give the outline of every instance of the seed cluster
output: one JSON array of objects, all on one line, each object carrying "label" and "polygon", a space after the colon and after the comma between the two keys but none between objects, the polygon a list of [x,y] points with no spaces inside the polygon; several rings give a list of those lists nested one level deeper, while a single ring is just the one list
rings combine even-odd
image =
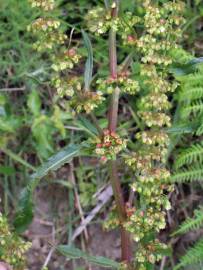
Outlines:
[{"label": "seed cluster", "polygon": [[60,52],[56,55],[53,55],[52,58],[52,63],[53,61],[52,67],[54,71],[58,72],[62,71],[66,69],[71,69],[73,68],[76,63],[77,65],[80,59],[81,59],[81,55],[78,54],[75,48],[72,48],[67,50],[66,48],[62,48]]},{"label": "seed cluster", "polygon": [[81,91],[74,95],[70,102],[70,103],[77,113],[84,112],[85,112],[88,114],[96,108],[103,102],[104,98],[102,95],[103,94],[99,91],[95,92],[89,91]]},{"label": "seed cluster", "polygon": [[119,19],[117,18],[112,18],[111,11],[107,11],[105,8],[101,7],[97,7],[95,8],[90,10],[85,17],[87,24],[88,27],[90,31],[99,35],[106,33],[109,29],[113,28],[115,31],[118,30],[119,23]]},{"label": "seed cluster", "polygon": [[56,1],[52,0],[28,0],[33,8],[38,7],[36,8],[40,8],[46,11],[53,10],[55,5],[54,5],[55,3],[54,2]]},{"label": "seed cluster", "polygon": [[141,245],[139,248],[138,252],[136,254],[136,259],[140,264],[139,270],[145,270],[144,262],[145,262],[147,258],[147,262],[148,261],[152,264],[154,264],[162,258],[162,253],[161,255],[160,250],[167,250],[167,246],[165,244],[161,243],[156,239],[157,240],[151,241],[145,245]]},{"label": "seed cluster", "polygon": [[[91,9],[85,17],[87,24],[88,27],[90,31],[97,34],[97,35],[101,35],[104,34],[111,29],[118,31],[121,35],[122,40],[123,39],[124,43],[128,43],[128,37],[131,33],[133,28],[140,20],[139,16],[134,16],[131,12],[127,12],[122,16],[124,17],[114,18],[112,16],[112,11],[107,10],[104,8],[99,6],[93,9]],[[112,5],[112,10],[116,8],[116,4],[114,1]]]},{"label": "seed cluster", "polygon": [[[145,125],[145,129],[135,134],[139,144],[139,150],[125,158],[126,164],[136,172],[136,180],[131,187],[139,196],[140,202],[138,209],[126,209],[129,217],[124,226],[128,231],[132,233],[134,240],[139,243],[137,252],[136,253],[135,264],[139,270],[146,270],[148,263],[152,264],[161,259],[161,255],[155,256],[154,246],[159,242],[155,239],[151,242],[146,242],[147,236],[154,232],[158,232],[165,227],[165,210],[169,210],[171,206],[167,196],[169,192],[173,191],[173,186],[168,184],[169,180],[170,174],[165,165],[167,151],[170,140],[165,128],[171,126],[171,119],[168,112],[171,106],[167,93],[175,91],[178,83],[169,81],[169,71],[168,67],[172,62],[169,52],[172,48],[178,47],[177,41],[181,34],[181,30],[180,26],[184,21],[181,15],[184,5],[180,2],[168,2],[158,6],[147,0],[144,2],[145,14],[143,19],[144,33],[140,38],[131,35],[130,41],[130,45],[133,45],[141,55],[141,68],[140,75],[142,79],[145,94],[138,100],[138,115]],[[164,249],[165,245],[159,243]]]},{"label": "seed cluster", "polygon": [[62,77],[57,74],[57,75],[54,76],[52,80],[52,84],[57,90],[58,95],[61,97],[72,97],[74,94],[74,92],[81,91],[82,85],[81,87],[81,82],[79,81],[77,77],[73,77],[68,79],[69,78]]},{"label": "seed cluster", "polygon": [[23,240],[12,232],[11,231],[8,224],[7,220],[0,212],[0,254],[1,260],[8,264],[12,266],[14,270],[20,270],[25,269],[26,263],[25,253],[26,253],[31,246],[31,243],[23,241]]},{"label": "seed cluster", "polygon": [[45,51],[48,49],[50,50],[55,48],[58,45],[63,45],[67,39],[67,37],[60,29],[61,24],[59,20],[57,20],[47,17],[43,18],[39,18],[35,20],[32,24],[28,26],[28,31],[32,31],[33,34],[37,35],[38,40],[34,43],[33,48],[39,51]]},{"label": "seed cluster", "polygon": [[116,87],[117,87],[122,91],[120,92],[124,93],[132,95],[137,94],[135,93],[139,92],[140,88],[138,81],[135,80],[130,78],[130,74],[127,72],[122,72],[124,73],[119,73],[117,77],[115,78],[109,77],[109,78],[105,80],[101,79],[101,78],[97,80],[98,88],[100,90],[105,93],[112,94]]},{"label": "seed cluster", "polygon": [[144,24],[146,33],[136,40],[135,44],[140,52],[143,54],[142,61],[144,63],[158,64],[158,65],[162,64],[166,66],[172,63],[172,59],[168,56],[168,52],[172,49],[179,47],[176,42],[181,35],[181,26],[185,21],[182,15],[184,8],[184,3],[176,1],[172,2],[167,2],[160,6],[153,5],[151,0],[146,0],[143,5],[146,11],[144,18]]},{"label": "seed cluster", "polygon": [[78,77],[68,76],[68,72],[70,72],[81,59],[81,55],[77,51],[77,47],[70,47],[70,43],[67,49],[66,45],[68,38],[62,29],[60,21],[50,18],[49,11],[55,7],[55,1],[51,0],[30,0],[31,6],[40,8],[45,11],[46,11],[44,17],[37,18],[28,28],[28,30],[33,32],[37,36],[37,40],[34,45],[34,48],[39,51],[45,51],[50,50],[52,64],[51,67],[53,71],[52,80],[52,84],[56,89],[58,94],[60,98],[67,97],[72,99],[68,102],[77,113],[82,112],[89,113],[96,108],[103,102],[104,98],[101,91],[93,92],[88,89],[84,90],[82,85],[81,78]]},{"label": "seed cluster", "polygon": [[104,162],[108,160],[112,160],[116,159],[116,155],[124,149],[126,148],[126,140],[119,137],[119,135],[114,132],[110,132],[109,130],[104,130],[102,138],[98,138],[96,146],[96,151],[95,149],[96,154],[100,156],[102,161]]}]

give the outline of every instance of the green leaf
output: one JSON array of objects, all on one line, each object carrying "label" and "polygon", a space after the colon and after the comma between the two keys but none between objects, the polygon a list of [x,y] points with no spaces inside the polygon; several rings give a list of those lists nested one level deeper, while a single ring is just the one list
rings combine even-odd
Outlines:
[{"label": "green leaf", "polygon": [[31,90],[33,91],[29,94],[27,104],[30,110],[33,115],[38,116],[40,114],[41,106],[41,102],[38,92],[35,90]]},{"label": "green leaf", "polygon": [[98,135],[98,132],[94,125],[92,125],[92,123],[87,119],[81,116],[78,118],[77,125],[78,126],[84,130],[85,131],[92,136],[94,136],[94,137]]},{"label": "green leaf", "polygon": [[108,268],[112,268],[116,269],[119,267],[119,263],[105,257],[103,257],[97,256],[99,257],[89,255],[79,249],[75,248],[71,246],[65,245],[59,245],[57,249],[58,249],[59,252],[70,259],[80,259],[80,258],[84,259],[93,264],[103,267]]},{"label": "green leaf", "polygon": [[4,132],[14,133],[15,132],[17,128],[19,128],[21,124],[21,120],[20,118],[16,118],[13,116],[11,117],[0,117],[0,130]]},{"label": "green leaf", "polygon": [[89,90],[92,78],[93,70],[93,51],[92,47],[91,42],[87,34],[83,29],[82,32],[85,47],[86,47],[88,54],[87,60],[86,60],[84,76],[85,88],[87,90]]},{"label": "green leaf", "polygon": [[20,195],[19,203],[17,209],[13,224],[15,229],[18,233],[21,233],[25,231],[32,221],[34,213],[33,197],[33,193],[35,189],[39,182],[39,180],[31,180],[26,188],[24,188]]},{"label": "green leaf", "polygon": [[69,162],[73,159],[72,158],[78,155],[80,151],[80,147],[75,145],[69,145],[62,150],[56,154],[50,157],[47,162],[45,162],[42,166],[37,169],[35,173],[31,175],[31,178],[34,179],[40,179],[48,174],[49,172],[54,171],[58,169],[64,165],[64,164]]},{"label": "green leaf", "polygon": [[35,171],[35,167],[34,167],[30,164],[20,157],[21,156],[17,154],[8,149],[4,148],[2,148],[1,151],[2,151],[12,159],[17,162],[21,164],[27,168],[32,169],[30,170]]},{"label": "green leaf", "polygon": [[13,223],[15,228],[17,232],[22,232],[27,229],[27,228],[32,221],[33,217],[34,208],[33,199],[33,194],[35,189],[39,183],[40,179],[51,171],[55,170],[59,168],[66,163],[71,162],[72,158],[78,155],[81,148],[81,147],[74,145],[69,145],[59,152],[53,156],[46,162],[40,167],[37,169],[33,175],[31,175],[31,179],[28,184],[26,188],[23,189],[20,196],[19,203],[17,209],[15,218]]},{"label": "green leaf", "polygon": [[0,173],[8,176],[13,175],[15,172],[15,168],[10,166],[0,166]]}]

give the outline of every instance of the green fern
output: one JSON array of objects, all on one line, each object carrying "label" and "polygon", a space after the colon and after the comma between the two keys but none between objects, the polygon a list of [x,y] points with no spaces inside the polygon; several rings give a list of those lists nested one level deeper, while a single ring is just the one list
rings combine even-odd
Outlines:
[{"label": "green fern", "polygon": [[194,213],[194,217],[192,218],[187,218],[180,226],[180,228],[172,235],[183,234],[189,232],[191,230],[197,230],[203,227],[203,206],[199,207],[201,208],[195,210]]},{"label": "green fern", "polygon": [[203,262],[203,239],[201,239],[191,248],[187,251],[185,255],[181,257],[180,262],[174,269],[175,270],[177,270],[185,267],[189,265],[192,265]]},{"label": "green fern", "polygon": [[[184,120],[185,123],[195,123],[194,130],[190,133],[189,142],[191,139],[191,135],[196,136],[199,141],[188,147],[184,146],[188,142],[187,138],[184,138],[182,149],[177,149],[179,153],[174,163],[175,172],[169,181],[179,183],[199,181],[203,181],[203,145],[197,137],[203,135],[203,126],[202,122],[203,110],[203,65],[198,65],[196,72],[178,77],[180,84],[180,91],[176,97],[180,108],[178,117],[180,122]],[[174,270],[182,269],[186,269],[187,266],[199,266],[195,269],[202,269],[199,263],[203,263],[203,239],[201,239],[195,243],[193,247],[189,248],[184,255],[180,258],[180,262],[174,267]],[[203,206],[195,210],[193,217],[188,218],[182,223],[177,231],[173,235],[188,233],[191,230],[197,230],[203,227]],[[195,137],[192,138],[195,142]]]},{"label": "green fern", "polygon": [[175,163],[175,168],[177,169],[183,166],[183,165],[187,165],[193,163],[193,162],[197,163],[202,163],[203,161],[203,145],[201,144],[195,144],[197,145],[192,145],[192,146],[182,151],[180,155],[178,157]]},{"label": "green fern", "polygon": [[181,170],[176,172],[171,176],[170,181],[173,182],[177,182],[181,183],[185,182],[202,181],[203,181],[203,165],[196,165],[196,167],[191,167],[185,168]]},{"label": "green fern", "polygon": [[200,124],[196,131],[196,135],[199,136],[203,134],[203,124]]},{"label": "green fern", "polygon": [[192,55],[185,50],[181,48],[177,48],[170,50],[169,55],[170,53],[170,55],[173,59],[174,62],[179,64],[184,65],[186,64],[194,58]]},{"label": "green fern", "polygon": [[178,77],[177,80],[182,84],[185,89],[189,87],[201,87],[203,86],[203,82],[202,80],[203,72],[201,71],[197,71],[199,72],[196,72],[192,74],[187,75]]},{"label": "green fern", "polygon": [[192,88],[190,87],[189,87],[179,92],[178,97],[179,101],[189,101],[197,99],[203,98],[203,87],[200,87],[196,86]]},{"label": "green fern", "polygon": [[198,100],[196,101],[182,109],[181,113],[183,118],[185,118],[189,116],[191,114],[197,115],[198,114],[203,113],[203,102],[202,100]]}]

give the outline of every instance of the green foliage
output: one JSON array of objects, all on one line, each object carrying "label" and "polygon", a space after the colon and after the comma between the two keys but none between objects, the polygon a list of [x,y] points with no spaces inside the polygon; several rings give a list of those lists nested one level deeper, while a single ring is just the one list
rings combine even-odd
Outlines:
[{"label": "green foliage", "polygon": [[195,210],[194,213],[194,217],[190,218],[188,218],[181,224],[179,229],[174,233],[174,235],[179,234],[183,234],[189,232],[191,230],[196,230],[200,229],[203,225],[203,207],[199,207],[201,208]]},{"label": "green foliage", "polygon": [[[155,264],[167,253],[167,246],[156,239],[156,234],[165,227],[165,211],[171,208],[166,194],[174,188],[166,182],[170,174],[166,167],[166,156],[169,143],[169,137],[166,130],[171,124],[170,110],[171,106],[169,97],[178,85],[171,76],[170,65],[172,65],[174,56],[170,56],[170,50],[177,46],[178,41],[182,34],[181,27],[185,21],[183,17],[184,3],[180,1],[174,2],[155,3],[147,0],[143,2],[141,15],[137,16],[137,8],[134,13],[128,12],[128,8],[117,13],[119,9],[119,2],[106,3],[106,7],[99,5],[89,10],[85,17],[87,26],[94,35],[95,39],[102,34],[109,34],[110,74],[104,73],[105,78],[101,77],[99,72],[93,75],[93,52],[90,40],[86,32],[82,31],[83,40],[88,53],[85,66],[84,79],[78,74],[74,75],[76,63],[81,65],[80,56],[76,51],[79,43],[73,47],[73,29],[69,38],[59,19],[55,19],[47,17],[47,11],[54,8],[48,0],[42,3],[37,0],[30,0],[33,7],[39,7],[42,12],[41,17],[37,16],[28,28],[38,38],[33,47],[39,51],[49,51],[53,57],[52,72],[53,82],[58,94],[57,101],[65,107],[71,107],[75,115],[86,113],[86,117],[90,117],[98,132],[95,133],[87,121],[79,122],[85,131],[94,136],[88,141],[89,156],[97,156],[103,164],[110,160],[114,161],[123,157],[122,152],[127,151],[127,139],[123,135],[117,134],[116,130],[120,92],[122,101],[130,95],[139,96],[136,104],[138,111],[137,117],[143,128],[137,125],[136,140],[136,146],[139,150],[130,155],[127,163],[132,170],[137,169],[136,182],[130,187],[139,195],[138,209],[125,207],[121,191],[116,187],[115,196],[118,210],[121,209],[118,222],[128,233],[132,233],[132,238],[139,243],[137,251],[132,263],[139,270],[153,269]],[[38,179],[44,176],[51,170],[59,169],[64,163],[64,157],[59,154],[44,163],[31,178]],[[108,128],[101,128],[96,113],[102,106],[110,112],[108,118]],[[89,261],[108,266],[109,262],[102,259],[102,262],[77,250],[68,255],[78,258],[83,257]],[[85,188],[91,193],[92,183],[78,181],[83,205],[87,199]],[[122,54],[117,59],[117,37],[121,44],[127,47],[127,59]],[[137,53],[136,63],[140,66],[137,72],[138,79],[134,76],[130,61],[134,62],[134,49]],[[114,170],[112,161],[109,172],[112,178],[116,178],[114,186],[120,185],[117,174],[117,169]],[[32,109],[36,117],[35,122],[47,119],[44,115],[38,117],[37,109]],[[44,133],[46,138],[52,131],[48,130]],[[36,140],[40,141],[39,135],[34,133]],[[121,66],[117,68],[117,62],[122,62]],[[73,151],[71,157],[79,155]],[[66,246],[66,253],[72,252]],[[48,121],[43,124],[48,128]],[[139,34],[135,33],[140,26]],[[46,143],[42,139],[42,146]],[[104,107],[109,103],[109,108]],[[99,62],[97,66],[100,71]],[[69,44],[67,49],[65,44]],[[112,98],[112,103],[108,101]],[[103,105],[106,98],[107,102]]]},{"label": "green foliage", "polygon": [[[203,97],[203,65],[199,64],[190,74],[178,76],[178,79],[180,83],[180,89],[176,97],[180,109],[177,113],[177,122],[180,123],[184,121],[186,125],[194,121],[193,130],[188,134],[188,138],[185,136],[181,142],[182,135],[179,141],[176,142],[182,144],[182,147],[178,147],[174,165],[175,171],[169,181],[180,183],[202,181],[203,177],[203,148],[201,135],[203,130],[202,127]],[[175,266],[174,270],[181,269],[185,269],[189,266],[193,267],[197,267],[197,269],[202,266],[203,258],[203,240],[202,238],[191,247],[187,249],[186,253],[181,257],[179,263]],[[194,211],[194,216],[188,218],[181,224],[179,228],[173,235],[184,234],[192,230],[197,230],[203,228],[203,208],[201,207]],[[187,141],[189,140],[191,142],[189,147]]]},{"label": "green foliage", "polygon": [[77,156],[80,154],[81,146],[71,145],[69,145],[54,155],[50,157],[47,161],[43,163],[41,167],[39,167],[36,171],[31,177],[33,179],[40,179],[48,174],[49,172],[57,170],[65,164],[71,161],[73,157]]},{"label": "green foliage", "polygon": [[71,246],[61,245],[57,247],[57,250],[69,259],[77,259],[81,258],[86,260],[91,263],[95,265],[97,265],[101,267],[114,269],[118,269],[119,265],[119,263],[104,257],[97,257],[89,255],[82,251],[78,249]]},{"label": "green foliage", "polygon": [[177,270],[185,267],[189,265],[195,265],[199,263],[203,262],[203,239],[201,239],[191,248],[187,251],[185,255],[181,257],[180,262],[174,269],[175,270]]},{"label": "green foliage", "polygon": [[[179,123],[184,122],[189,125],[193,121],[195,124],[191,132],[188,136],[194,135],[199,137],[202,133],[202,124],[203,100],[203,96],[199,93],[203,92],[203,65],[199,64],[194,72],[188,75],[177,76],[180,83],[180,89],[176,97],[178,104],[179,108],[183,108],[178,111],[177,114],[178,116],[176,121]],[[203,160],[203,149],[202,142],[197,138],[197,144],[194,138],[194,143],[188,147],[188,145],[177,150],[178,151],[176,155],[177,157],[175,160],[174,167],[176,170],[171,178],[171,181],[176,182],[193,181],[202,180],[203,172],[202,162]]]},{"label": "green foliage", "polygon": [[21,86],[23,82],[26,84],[25,75],[37,70],[43,73],[45,67],[45,63],[41,60],[40,55],[33,54],[32,47],[32,37],[25,29],[31,22],[34,18],[34,12],[30,8],[27,0],[15,1],[17,0],[11,0],[7,1],[1,1],[0,4],[0,61],[1,65],[0,74],[0,84],[1,88],[5,88],[5,85],[9,85],[10,87],[14,87]]},{"label": "green foliage", "polygon": [[202,163],[203,159],[203,145],[201,144],[195,144],[190,147],[186,148],[184,151],[184,148],[179,156],[178,154],[178,156],[175,163],[176,169],[177,169],[185,165],[188,165],[192,163]]},{"label": "green foliage", "polygon": [[171,177],[169,181],[178,183],[177,182],[181,183],[185,182],[202,181],[203,177],[203,167],[201,163],[198,167],[198,165],[197,163],[195,167],[194,165],[186,168],[184,168],[178,171],[175,171],[173,175]]},{"label": "green foliage", "polygon": [[34,207],[33,202],[33,194],[41,178],[45,176],[49,173],[56,170],[57,169],[62,166],[66,163],[71,162],[72,158],[78,155],[81,147],[79,147],[75,145],[70,145],[63,149],[53,156],[49,158],[47,162],[37,169],[36,168],[36,172],[32,175],[30,180],[29,180],[28,184],[21,193],[15,219],[14,221],[14,225],[17,231],[20,232],[24,231],[32,221],[34,209],[32,208]]}]

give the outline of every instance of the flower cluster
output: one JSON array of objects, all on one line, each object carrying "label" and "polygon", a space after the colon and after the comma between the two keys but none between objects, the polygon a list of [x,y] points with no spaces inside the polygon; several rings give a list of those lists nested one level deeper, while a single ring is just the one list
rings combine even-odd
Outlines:
[{"label": "flower cluster", "polygon": [[114,1],[112,5],[112,10],[106,10],[105,8],[101,7],[97,7],[89,11],[85,18],[87,22],[87,25],[90,31],[99,35],[105,34],[109,29],[113,29],[121,34],[121,38],[123,39],[124,43],[128,43],[128,39],[130,35],[132,32],[133,27],[135,27],[140,20],[139,16],[135,16],[130,12],[125,12],[123,16],[118,18],[112,17],[112,12],[115,7],[116,9],[116,4]]},{"label": "flower cluster", "polygon": [[165,212],[163,211],[158,211],[152,207],[149,207],[149,208],[145,210],[139,209],[135,209],[133,214],[130,210],[130,215],[128,219],[125,223],[124,225],[125,229],[131,233],[132,233],[134,241],[138,242],[146,236],[146,234],[152,231],[158,231],[166,227],[165,226],[166,222],[165,221]]},{"label": "flower cluster", "polygon": [[173,62],[169,52],[173,48],[177,47],[177,41],[180,35],[180,26],[184,21],[181,15],[184,5],[180,2],[175,1],[164,3],[159,6],[154,4],[149,0],[144,1],[145,14],[143,20],[144,30],[143,35],[139,38],[135,38],[131,35],[130,42],[141,54],[141,63],[140,75],[142,79],[143,95],[138,102],[138,115],[145,126],[145,129],[140,131],[136,134],[136,139],[138,140],[139,150],[129,155],[125,158],[126,164],[136,172],[136,180],[131,186],[132,190],[137,193],[140,200],[140,208],[127,210],[130,214],[124,226],[133,236],[135,241],[139,242],[135,260],[135,264],[140,266],[139,270],[145,270],[147,263],[153,264],[157,261],[161,259],[161,255],[156,257],[154,250],[150,250],[152,242],[146,242],[146,238],[152,232],[158,232],[165,227],[165,211],[170,209],[171,207],[167,194],[173,190],[173,185],[168,185],[170,174],[166,167],[166,157],[170,140],[165,128],[171,126],[171,119],[169,115],[169,111],[171,105],[167,94],[176,90],[177,84],[170,78],[168,66]]},{"label": "flower cluster", "polygon": [[98,35],[106,33],[109,29],[113,28],[114,30],[118,30],[119,20],[118,18],[112,18],[111,11],[107,11],[105,8],[101,7],[97,7],[95,8],[90,10],[86,16],[85,18],[87,22],[87,25],[90,31],[97,34]]},{"label": "flower cluster", "polygon": [[31,245],[29,242],[24,241],[19,237],[10,231],[10,229],[6,218],[0,213],[0,243],[1,247],[0,250],[1,260],[8,264],[12,266],[14,270],[20,270],[25,269],[26,261],[25,257],[25,253],[27,252]]},{"label": "flower cluster", "polygon": [[169,127],[171,124],[171,120],[169,116],[164,113],[160,112],[146,111],[139,111],[139,115],[146,124],[149,127],[156,126],[160,127],[167,126]]},{"label": "flower cluster", "polygon": [[101,138],[98,138],[96,146],[96,151],[95,149],[96,154],[100,156],[102,161],[105,162],[105,161],[115,159],[117,154],[126,148],[126,140],[119,137],[119,135],[114,132],[110,132],[109,130],[104,130],[103,135]]},{"label": "flower cluster", "polygon": [[49,32],[51,33],[60,26],[60,22],[57,20],[56,20],[49,18],[37,18],[29,27],[28,25],[28,30],[32,30],[34,33],[45,32]]},{"label": "flower cluster", "polygon": [[166,94],[162,93],[153,93],[153,92],[148,95],[141,98],[140,103],[140,108],[142,108],[146,110],[153,110],[151,109],[156,108],[157,111],[161,111],[165,109],[170,109],[171,107],[171,105]]},{"label": "flower cluster", "polygon": [[67,50],[66,48],[62,48],[61,52],[56,55],[53,55],[52,60],[53,64],[52,65],[53,70],[57,72],[62,71],[66,69],[71,69],[75,66],[74,65],[78,63],[81,57],[82,56],[78,54],[75,48],[72,48]]},{"label": "flower cluster", "polygon": [[[67,38],[66,34],[62,31],[60,29],[61,24],[59,20],[52,19],[47,16],[40,18],[36,19],[27,29],[31,31],[39,36],[37,41],[33,46],[38,50],[51,49],[52,51],[51,57],[52,63],[51,67],[54,73],[53,75],[52,84],[56,89],[58,94],[60,98],[67,97],[72,99],[69,102],[69,103],[77,113],[82,112],[89,113],[96,108],[103,102],[104,98],[100,91],[95,92],[91,92],[90,90],[83,89],[82,83],[80,77],[67,76],[69,70],[73,69],[75,64],[79,63],[81,56],[77,51],[77,48],[73,47],[67,49],[65,45]],[[32,6],[36,6],[47,11],[51,9],[53,2],[51,1],[35,1],[31,1]],[[45,10],[44,6],[50,4]]]},{"label": "flower cluster", "polygon": [[167,147],[169,143],[169,139],[168,135],[164,132],[155,130],[145,130],[147,131],[140,132],[136,134],[136,138],[140,140],[143,144],[153,146],[153,145],[157,146],[157,145],[162,148],[161,150],[163,151],[163,148],[165,148]]},{"label": "flower cluster", "polygon": [[33,33],[38,35],[38,39],[34,44],[33,46],[35,50],[41,51],[49,49],[53,49],[56,45],[60,45],[64,44],[67,38],[67,37],[64,33],[59,30],[60,26],[60,22],[61,21],[50,18],[37,18],[32,24],[28,26],[28,31],[32,31]]},{"label": "flower cluster", "polygon": [[147,270],[146,265],[145,267],[145,262],[149,262],[152,264],[154,264],[160,260],[161,260],[162,256],[162,255],[160,252],[160,250],[167,250],[168,248],[166,244],[160,243],[158,239],[153,240],[155,241],[151,241],[145,245],[141,245],[139,248],[138,252],[136,254],[136,260],[139,264],[139,268],[136,269],[141,270]]},{"label": "flower cluster", "polygon": [[104,98],[102,95],[103,94],[99,91],[95,92],[89,91],[80,91],[76,92],[75,90],[75,93],[70,102],[70,103],[73,108],[78,113],[82,112],[86,112],[88,114],[96,108],[103,102]]},{"label": "flower cluster", "polygon": [[71,106],[77,113],[82,112],[90,113],[92,111],[96,108],[103,102],[104,98],[101,92],[99,91],[95,92],[89,91],[83,91],[82,86],[82,85],[79,78],[77,77],[73,77],[69,79],[67,79],[64,77],[57,76],[52,79],[52,84],[57,90],[58,95],[61,97],[71,97],[71,99],[69,103]]},{"label": "flower cluster", "polygon": [[150,145],[149,147],[145,147],[145,149],[141,149],[141,150],[125,157],[125,161],[127,165],[131,167],[134,171],[141,170],[143,174],[144,173],[148,171],[148,170],[152,168],[152,164],[155,162],[165,162],[165,159],[167,151],[166,150],[161,148],[157,148],[156,146],[151,147]]},{"label": "flower cluster", "polygon": [[74,95],[74,91],[80,91],[81,89],[81,85],[80,81],[76,78],[67,79],[57,75],[52,79],[52,85],[56,88],[57,92],[60,97],[70,97]]},{"label": "flower cluster", "polygon": [[153,4],[150,0],[144,1],[144,5],[146,12],[144,18],[144,24],[146,33],[136,40],[136,44],[138,49],[143,55],[142,59],[143,63],[162,64],[167,66],[173,62],[167,54],[170,50],[177,47],[176,40],[180,37],[181,33],[181,26],[185,21],[182,15],[184,8],[184,2],[168,2],[159,7]]},{"label": "flower cluster", "polygon": [[116,78],[109,77],[107,80],[99,79],[97,81],[98,87],[102,92],[106,92],[109,94],[111,94],[117,86],[121,91],[122,93],[126,93],[132,95],[137,94],[135,93],[139,92],[140,88],[138,81],[135,80],[130,78],[129,75],[131,75],[127,72],[122,72],[121,74],[120,72]]},{"label": "flower cluster", "polygon": [[115,204],[114,204],[108,216],[108,217],[107,221],[106,219],[103,226],[105,230],[109,230],[107,231],[117,228],[120,224],[121,226],[120,222]]},{"label": "flower cluster", "polygon": [[40,8],[46,11],[53,10],[55,5],[54,4],[55,1],[53,0],[28,0],[31,4],[31,5],[33,8],[36,7]]}]

